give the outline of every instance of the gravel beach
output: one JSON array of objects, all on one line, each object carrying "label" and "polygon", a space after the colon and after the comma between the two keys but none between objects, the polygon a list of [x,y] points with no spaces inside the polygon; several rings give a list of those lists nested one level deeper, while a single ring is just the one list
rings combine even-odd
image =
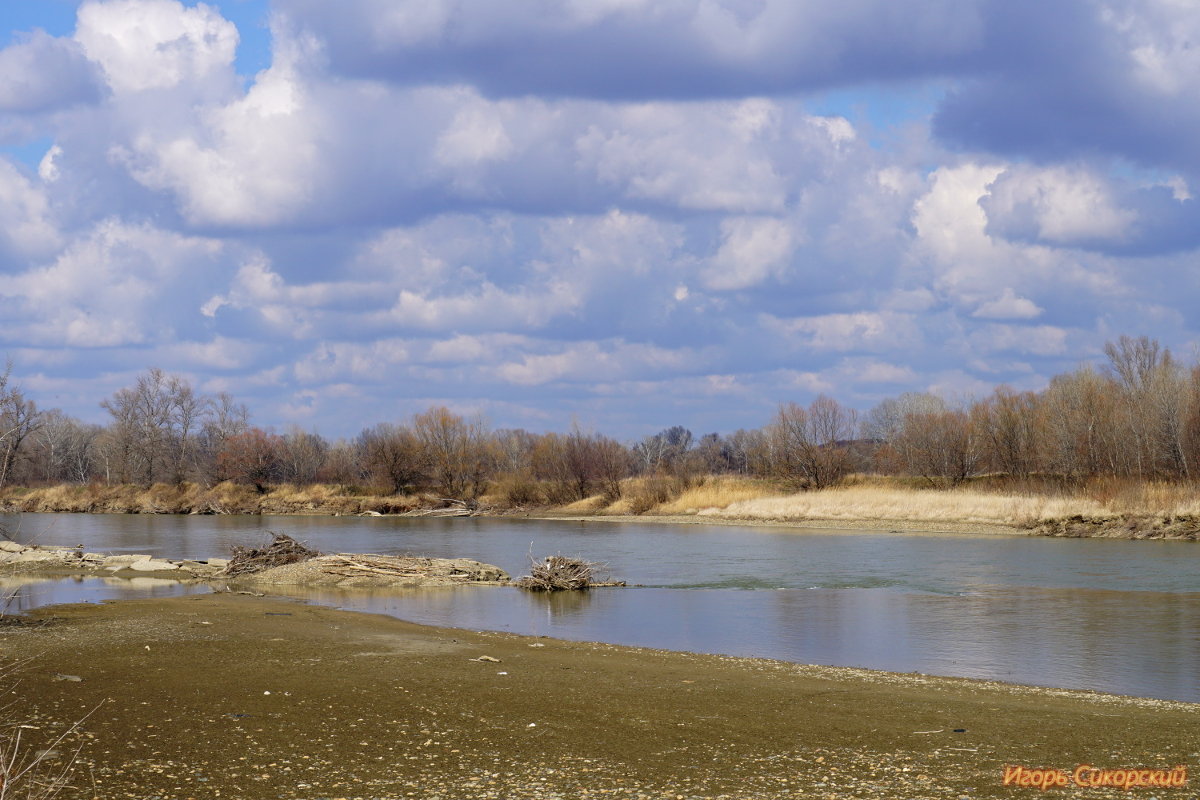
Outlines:
[{"label": "gravel beach", "polygon": [[[72,797],[103,798],[792,798],[955,798],[1039,796],[1039,789],[1002,785],[1006,764],[1074,771],[1076,767],[1168,769],[1200,763],[1200,706],[972,681],[652,650],[425,627],[389,618],[244,595],[216,594],[169,599],[51,607],[0,628],[4,659],[22,661],[9,715],[27,725],[25,743],[32,749],[83,716]],[[1073,797],[1129,797],[1125,789],[1068,787],[1052,792]],[[1192,797],[1192,789],[1137,790],[1138,796]]]}]

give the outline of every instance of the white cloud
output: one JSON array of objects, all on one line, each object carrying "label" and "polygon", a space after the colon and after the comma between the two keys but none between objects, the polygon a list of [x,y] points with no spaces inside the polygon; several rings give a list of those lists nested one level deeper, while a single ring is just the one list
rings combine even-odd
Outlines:
[{"label": "white cloud", "polygon": [[1017,296],[1011,288],[1006,288],[1001,296],[980,306],[972,315],[977,318],[988,319],[1030,319],[1039,316],[1044,310],[1027,298]]},{"label": "white cloud", "polygon": [[319,156],[317,141],[323,123],[321,114],[310,108],[301,78],[285,63],[262,72],[247,95],[227,105],[202,110],[197,126],[187,133],[146,131],[135,136],[128,146],[114,146],[113,157],[126,166],[137,180],[149,188],[172,191],[178,199],[183,213],[192,224],[237,227],[259,227],[288,221],[312,202],[318,180]]},{"label": "white cloud", "polygon": [[565,282],[555,281],[542,288],[507,291],[485,281],[475,290],[465,294],[434,296],[403,290],[387,316],[395,325],[431,330],[502,330],[506,328],[524,329],[539,328],[555,317],[573,313],[583,300],[572,287]]},{"label": "white cloud", "polygon": [[674,371],[700,363],[702,357],[690,349],[671,350],[654,346],[616,341],[612,342],[591,342],[564,345],[559,352],[524,356],[518,361],[504,363],[495,368],[495,373],[501,380],[518,385],[533,386],[562,381],[584,381],[589,382],[622,380],[646,374],[658,374],[664,371]]},{"label": "white cloud", "polygon": [[512,153],[513,145],[506,132],[505,123],[498,104],[487,104],[471,96],[459,109],[450,125],[438,138],[434,153],[437,162],[450,166],[472,166],[485,161],[502,159]]},{"label": "white cloud", "polygon": [[575,141],[581,163],[603,183],[616,187],[629,197],[668,203],[688,209],[746,213],[778,211],[785,202],[785,183],[775,169],[766,146],[779,134],[775,105],[758,99],[739,103],[669,104],[665,103],[619,106],[597,117]]},{"label": "white cloud", "polygon": [[1067,353],[1068,338],[1069,330],[1051,325],[1025,326],[998,324],[988,324],[971,334],[971,343],[984,353],[1011,352],[1046,356],[1063,355]]},{"label": "white cloud", "polygon": [[90,0],[79,7],[75,37],[89,59],[101,65],[110,88],[119,93],[172,88],[186,81],[202,81],[232,67],[239,39],[237,27],[223,18],[215,7],[200,3],[190,8],[175,0]]},{"label": "white cloud", "polygon": [[704,282],[707,288],[720,291],[743,289],[761,284],[770,277],[782,274],[788,266],[795,242],[794,234],[786,221],[774,218],[741,218],[725,219],[721,224],[722,244],[703,274]]},{"label": "white cloud", "polygon": [[183,236],[146,225],[132,225],[114,219],[103,222],[70,243],[50,264],[30,269],[0,284],[0,296],[17,303],[10,320],[21,323],[21,334],[38,344],[88,348],[170,341],[189,321],[185,299],[217,264],[224,246],[215,240]]},{"label": "white cloud", "polygon": [[878,352],[913,349],[923,344],[919,323],[915,315],[889,311],[881,312],[864,311],[852,313],[839,313],[787,319],[764,315],[762,321],[765,329],[785,338],[789,346],[836,352],[855,351]]},{"label": "white cloud", "polygon": [[987,194],[987,188],[1003,171],[1003,167],[993,165],[966,164],[956,167],[940,167],[930,175],[929,190],[914,206],[912,221],[923,250],[942,263],[970,261],[989,258],[993,252],[992,243],[986,232],[987,216],[978,201]]},{"label": "white cloud", "polygon": [[17,112],[43,112],[97,99],[99,87],[91,65],[87,61],[78,45],[71,41],[52,37],[40,31],[17,39],[19,40],[0,51],[0,111]]},{"label": "white cloud", "polygon": [[61,236],[53,218],[49,199],[43,189],[35,185],[21,174],[13,164],[0,157],[0,256],[6,251],[12,254],[23,257],[45,257],[61,246]]},{"label": "white cloud", "polygon": [[1042,168],[1010,167],[989,186],[987,209],[989,218],[1000,224],[1003,231],[1006,220],[1009,226],[1033,228],[1031,232],[1040,240],[1069,245],[1082,240],[1120,241],[1128,235],[1131,226],[1137,219],[1137,212],[1119,208],[1106,182],[1090,172],[1076,168],[1058,167]]}]

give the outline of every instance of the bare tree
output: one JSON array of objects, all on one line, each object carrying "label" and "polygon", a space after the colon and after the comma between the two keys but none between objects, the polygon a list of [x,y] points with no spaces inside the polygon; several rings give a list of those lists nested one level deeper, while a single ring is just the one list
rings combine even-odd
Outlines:
[{"label": "bare tree", "polygon": [[425,466],[427,462],[421,442],[413,431],[406,427],[385,423],[363,430],[356,441],[364,464],[375,479],[390,488],[394,494],[399,494],[425,481]]},{"label": "bare tree", "polygon": [[280,472],[282,443],[282,438],[275,434],[258,428],[252,428],[244,432],[225,439],[217,458],[220,471],[232,480],[252,484],[259,493],[265,493],[269,484],[277,480]]},{"label": "bare tree", "polygon": [[804,488],[822,489],[836,484],[850,471],[851,461],[847,446],[857,428],[857,420],[853,411],[842,406],[831,398],[821,395],[807,409],[793,403],[784,404],[779,407],[774,420],[766,429],[765,437],[770,468],[773,474],[789,483]]},{"label": "bare tree", "polygon": [[430,477],[438,489],[450,497],[459,498],[477,496],[482,490],[488,476],[492,459],[490,444],[483,421],[478,418],[467,420],[443,407],[436,407],[414,417],[412,429],[420,443]]},{"label": "bare tree", "polygon": [[306,432],[296,426],[292,426],[283,438],[281,446],[281,479],[294,484],[309,484],[315,482],[324,464],[330,446],[326,440],[315,432]]},{"label": "bare tree", "polygon": [[972,423],[981,435],[992,467],[1009,475],[1027,477],[1041,466],[1040,450],[1042,407],[1038,397],[1031,392],[1016,393],[1007,387],[997,387],[989,398],[972,406],[971,413]]},{"label": "bare tree", "polygon": [[682,460],[686,458],[692,447],[694,439],[692,432],[683,426],[673,426],[643,439],[632,449],[638,461],[640,472],[651,473],[659,472],[673,474]]},{"label": "bare tree", "polygon": [[121,462],[122,479],[127,480],[136,475],[148,484],[161,479],[183,481],[193,464],[192,457],[195,450],[195,435],[208,419],[210,404],[207,398],[197,394],[186,379],[168,374],[156,367],[137,377],[134,386],[121,389],[101,404],[113,418],[112,434],[118,442],[114,450]]},{"label": "bare tree", "polygon": [[33,401],[26,398],[22,390],[11,382],[12,365],[10,361],[0,376],[0,488],[6,484],[15,464],[22,444],[30,434],[39,429],[42,421],[42,415]]},{"label": "bare tree", "polygon": [[955,486],[977,474],[984,461],[984,452],[981,439],[968,413],[964,409],[910,411],[905,415],[901,431],[892,444],[906,473],[926,478],[932,483],[944,482]]}]

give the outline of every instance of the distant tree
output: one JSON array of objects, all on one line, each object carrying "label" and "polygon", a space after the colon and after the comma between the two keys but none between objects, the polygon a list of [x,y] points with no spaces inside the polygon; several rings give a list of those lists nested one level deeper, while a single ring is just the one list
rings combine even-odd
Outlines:
[{"label": "distant tree", "polygon": [[115,440],[113,455],[119,460],[122,481],[138,476],[147,484],[159,480],[182,481],[195,466],[196,435],[209,418],[211,406],[209,399],[197,394],[185,378],[165,373],[160,369],[154,368],[139,376],[133,386],[121,389],[101,404],[112,416],[113,422],[110,432]]},{"label": "distant tree", "polygon": [[905,417],[902,430],[894,445],[902,460],[906,472],[912,475],[923,477],[933,483],[945,482],[957,486],[978,473],[984,461],[984,450],[981,439],[967,412],[961,409],[946,409],[941,411],[922,411],[910,413]]},{"label": "distant tree", "polygon": [[1043,406],[1038,396],[1031,392],[1016,393],[1004,385],[995,389],[990,397],[972,406],[970,414],[972,422],[982,437],[982,446],[986,448],[987,456],[992,468],[1012,476],[1027,477],[1041,466],[1041,449]]},{"label": "distant tree", "polygon": [[1118,473],[1118,441],[1121,435],[1117,427],[1118,399],[1114,383],[1090,367],[1084,366],[1072,372],[1053,376],[1049,385],[1041,394],[1041,402],[1044,408],[1045,455],[1049,469],[1066,477],[1079,479],[1107,473]]},{"label": "distant tree", "polygon": [[39,480],[49,483],[63,482],[74,483],[85,483],[93,477],[95,465],[94,446],[103,429],[98,426],[85,424],[65,414],[61,410],[53,409],[43,414],[41,425],[28,439],[30,469],[26,479]]},{"label": "distant tree", "polygon": [[491,445],[482,418],[467,420],[443,407],[436,407],[414,417],[412,428],[420,445],[429,478],[442,493],[453,498],[476,497],[483,489],[489,476],[492,459]]},{"label": "distant tree", "polygon": [[405,427],[387,423],[382,423],[364,430],[358,437],[357,444],[364,464],[371,475],[380,483],[387,486],[395,494],[399,494],[425,481],[425,466],[428,461],[421,442],[413,431]]},{"label": "distant tree", "polygon": [[245,432],[226,438],[216,459],[221,473],[238,482],[252,484],[261,494],[267,490],[268,485],[278,479],[281,465],[282,437],[259,428],[251,428]]},{"label": "distant tree", "polygon": [[41,427],[43,416],[33,401],[25,397],[24,392],[11,381],[12,365],[10,361],[0,375],[0,487],[6,485],[16,463],[18,454],[27,437]]},{"label": "distant tree", "polygon": [[330,447],[328,442],[316,432],[306,432],[293,425],[283,437],[281,455],[281,478],[286,482],[303,485],[315,482],[323,466]]},{"label": "distant tree", "polygon": [[835,485],[849,472],[852,463],[847,446],[857,430],[856,414],[823,394],[806,408],[793,403],[784,404],[779,407],[774,420],[765,430],[766,457],[771,473],[788,483],[801,488],[820,489]]},{"label": "distant tree", "polygon": [[369,477],[369,471],[365,464],[365,458],[356,442],[338,440],[330,445],[317,476],[319,481],[349,487],[356,486]]},{"label": "distant tree", "polygon": [[652,435],[646,437],[633,448],[641,473],[673,473],[677,470],[692,448],[694,438],[692,432],[683,426],[674,426]]},{"label": "distant tree", "polygon": [[553,501],[562,502],[586,499],[596,492],[602,492],[611,499],[622,497],[621,481],[629,475],[631,470],[631,457],[628,449],[615,440],[601,435],[584,433],[576,424],[569,435],[550,433],[539,438],[531,454],[531,463],[535,476],[551,485],[549,493]]}]

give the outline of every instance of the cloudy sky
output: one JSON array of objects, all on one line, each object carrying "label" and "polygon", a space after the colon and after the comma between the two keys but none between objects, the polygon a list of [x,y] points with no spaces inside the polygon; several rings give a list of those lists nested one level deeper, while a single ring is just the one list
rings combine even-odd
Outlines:
[{"label": "cloudy sky", "polygon": [[860,410],[901,391],[930,390],[957,397],[985,394],[997,383],[1037,390],[1052,374],[1098,358],[1105,341],[1123,333],[1153,336],[1190,358],[1200,340],[1200,213],[1200,6],[1189,0],[483,0],[2,0],[0,69],[0,347],[38,403],[101,422],[99,401],[152,365],[186,375],[207,392],[228,391],[249,404],[259,425],[299,424],[337,437],[438,404],[485,415],[494,426],[563,430],[572,421],[629,439],[677,423],[701,432],[760,426],[780,400],[805,403],[825,392]]}]

